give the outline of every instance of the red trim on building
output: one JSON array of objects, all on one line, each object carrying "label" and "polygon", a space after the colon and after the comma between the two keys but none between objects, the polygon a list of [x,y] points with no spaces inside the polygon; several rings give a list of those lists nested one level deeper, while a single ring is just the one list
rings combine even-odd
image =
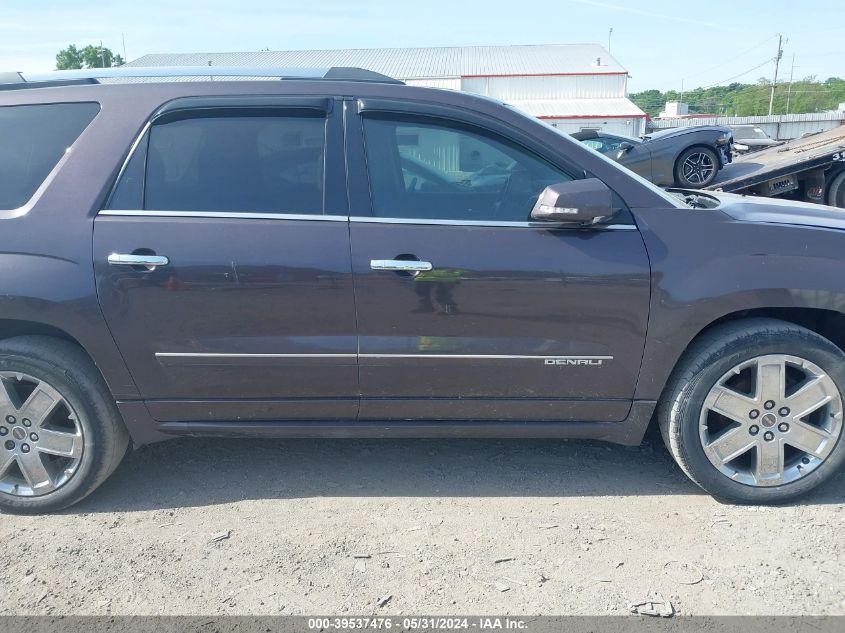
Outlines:
[{"label": "red trim on building", "polygon": [[633,114],[629,115],[549,115],[537,116],[538,119],[627,119],[646,118],[647,115],[643,114]]},{"label": "red trim on building", "polygon": [[550,77],[573,76],[612,76],[627,75],[627,72],[586,72],[564,73],[543,73],[533,74],[527,73],[505,74],[490,74],[468,75],[462,75],[461,78],[496,78],[500,77],[504,78],[513,77]]}]

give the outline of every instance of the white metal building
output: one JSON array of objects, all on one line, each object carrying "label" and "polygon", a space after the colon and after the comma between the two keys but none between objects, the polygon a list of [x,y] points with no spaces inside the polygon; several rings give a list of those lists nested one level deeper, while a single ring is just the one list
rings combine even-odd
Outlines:
[{"label": "white metal building", "polygon": [[385,74],[413,85],[461,90],[485,95],[505,101],[569,133],[588,128],[635,136],[644,132],[645,114],[626,97],[628,72],[602,46],[591,44],[568,44],[564,45],[543,45],[280,51],[228,53],[149,54],[131,62],[129,66],[170,66],[189,65],[293,67],[355,66]]}]

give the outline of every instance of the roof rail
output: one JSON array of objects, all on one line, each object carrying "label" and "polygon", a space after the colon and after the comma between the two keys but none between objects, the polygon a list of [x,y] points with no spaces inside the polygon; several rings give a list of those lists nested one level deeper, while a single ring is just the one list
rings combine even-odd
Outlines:
[{"label": "roof rail", "polygon": [[153,79],[195,77],[200,81],[205,78],[224,77],[246,78],[251,77],[269,77],[287,80],[298,79],[352,81],[402,84],[403,82],[379,73],[360,68],[348,67],[304,68],[205,66],[136,67],[123,66],[119,67],[55,71],[40,73],[0,72],[0,90],[9,90],[40,87],[101,83],[100,79],[123,79],[142,78]]}]

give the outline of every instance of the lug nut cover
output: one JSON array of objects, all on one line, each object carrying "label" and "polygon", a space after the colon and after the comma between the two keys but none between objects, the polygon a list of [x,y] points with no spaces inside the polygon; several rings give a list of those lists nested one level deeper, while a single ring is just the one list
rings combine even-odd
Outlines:
[{"label": "lug nut cover", "polygon": [[764,434],[764,438],[766,441],[770,441],[774,439],[774,435],[772,432],[768,431]]},{"label": "lug nut cover", "polygon": [[752,425],[749,429],[749,433],[752,435],[754,435],[758,434],[759,430],[759,427],[756,425]]}]

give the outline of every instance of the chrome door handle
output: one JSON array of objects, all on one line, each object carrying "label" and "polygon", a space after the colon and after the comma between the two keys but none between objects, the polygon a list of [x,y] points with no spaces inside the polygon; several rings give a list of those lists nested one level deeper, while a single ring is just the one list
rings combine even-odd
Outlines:
[{"label": "chrome door handle", "polygon": [[169,258],[165,256],[153,255],[146,255],[124,254],[113,253],[108,256],[107,262],[111,265],[136,266],[144,266],[153,271],[157,266],[165,266],[169,264]]},{"label": "chrome door handle", "polygon": [[398,271],[413,272],[419,272],[430,271],[433,267],[430,262],[415,260],[371,260],[370,265],[372,270]]}]

